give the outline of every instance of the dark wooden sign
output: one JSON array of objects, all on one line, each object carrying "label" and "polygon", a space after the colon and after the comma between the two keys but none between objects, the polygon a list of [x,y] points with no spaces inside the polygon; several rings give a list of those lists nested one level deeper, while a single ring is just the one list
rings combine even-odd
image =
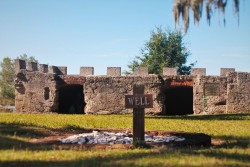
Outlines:
[{"label": "dark wooden sign", "polygon": [[134,95],[125,95],[125,108],[153,108],[153,99],[152,94],[138,94]]},{"label": "dark wooden sign", "polygon": [[219,96],[220,94],[220,87],[218,83],[205,83],[204,86],[204,95],[207,96]]},{"label": "dark wooden sign", "polygon": [[134,147],[137,147],[137,143],[145,143],[145,119],[145,115],[144,108],[152,108],[153,106],[153,98],[151,94],[144,94],[144,85],[139,85],[135,84],[134,86],[133,84],[133,95],[125,95],[125,108],[132,108],[133,110],[133,143]]}]

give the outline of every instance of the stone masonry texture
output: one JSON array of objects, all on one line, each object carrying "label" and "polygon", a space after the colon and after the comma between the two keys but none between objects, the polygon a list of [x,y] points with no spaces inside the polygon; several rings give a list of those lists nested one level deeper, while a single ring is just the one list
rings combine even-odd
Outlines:
[{"label": "stone masonry texture", "polygon": [[[61,104],[70,101],[73,105],[69,104],[69,112],[73,111],[77,108],[83,109],[85,114],[123,114],[132,113],[132,109],[125,108],[125,95],[133,95],[133,84],[143,84],[145,87],[145,94],[152,94],[153,98],[153,108],[149,108],[145,109],[146,114],[167,114],[169,109],[168,105],[172,103],[181,104],[186,104],[185,101],[192,100],[193,114],[211,114],[234,113],[250,113],[250,73],[246,72],[237,72],[232,68],[222,69],[221,76],[205,76],[205,69],[193,69],[193,75],[186,76],[169,74],[175,74],[176,69],[165,69],[171,73],[165,72],[163,76],[157,75],[147,74],[147,68],[142,68],[137,71],[136,75],[120,75],[121,68],[108,68],[107,75],[97,76],[93,75],[94,67],[81,67],[81,75],[67,75],[67,67],[61,66],[62,67],[52,66],[48,69],[48,65],[38,65],[34,63],[30,63],[26,66],[24,61],[17,59],[15,63],[15,71],[16,75],[15,82],[15,99],[16,111],[20,113],[60,113],[59,109]],[[188,87],[192,89],[193,94],[190,97],[182,95],[184,99],[178,99],[183,89]],[[170,100],[166,94],[175,90],[180,87],[179,92],[171,94]],[[78,99],[79,95],[80,103]]]}]

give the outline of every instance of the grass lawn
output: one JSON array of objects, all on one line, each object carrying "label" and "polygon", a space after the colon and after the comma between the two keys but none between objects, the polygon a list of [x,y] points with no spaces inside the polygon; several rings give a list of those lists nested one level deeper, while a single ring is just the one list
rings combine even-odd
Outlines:
[{"label": "grass lawn", "polygon": [[204,133],[212,136],[212,138],[218,145],[207,148],[173,148],[141,149],[117,150],[90,150],[82,149],[80,145],[77,145],[65,147],[52,144],[38,143],[32,143],[30,139],[39,138],[43,138],[57,134],[63,131],[72,132],[79,132],[83,129],[88,128],[131,129],[132,125],[132,115],[72,115],[50,114],[26,114],[0,113],[0,166],[31,166],[63,166],[67,167],[74,166],[184,166],[250,166],[250,114],[207,115],[203,116],[146,116],[145,119],[146,130],[169,130]]}]

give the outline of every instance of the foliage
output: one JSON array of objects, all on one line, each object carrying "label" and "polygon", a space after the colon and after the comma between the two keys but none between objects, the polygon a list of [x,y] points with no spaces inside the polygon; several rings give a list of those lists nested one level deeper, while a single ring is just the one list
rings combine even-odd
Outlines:
[{"label": "foliage", "polygon": [[185,46],[183,42],[183,36],[181,32],[179,31],[175,31],[167,30],[165,33],[160,26],[155,30],[157,31],[153,31],[152,30],[150,39],[146,42],[144,47],[141,52],[141,56],[136,56],[134,60],[128,65],[128,67],[132,73],[134,71],[136,67],[140,66],[144,66],[148,67],[149,73],[154,74],[161,74],[163,69],[163,67],[178,67],[178,73],[182,75],[191,73],[190,72],[191,68],[194,64],[194,63],[189,64],[191,65],[186,66],[185,64],[190,53],[188,49]]},{"label": "foliage", "polygon": [[[15,103],[14,102],[15,94],[14,83],[15,73],[14,60],[8,57],[4,57],[0,65],[1,69],[0,74],[0,104],[6,105]],[[17,59],[21,59],[27,61],[39,62],[32,56],[29,57],[25,54],[18,56]]]},{"label": "foliage", "polygon": [[14,94],[14,63],[12,59],[8,57],[5,57],[1,63],[0,66],[1,66],[0,77],[0,94],[2,98],[13,99],[14,99],[15,95]]},{"label": "foliage", "polygon": [[[199,24],[200,20],[202,16],[203,4],[206,3],[206,16],[208,24],[210,25],[211,21],[211,16],[212,18],[213,11],[217,10],[219,13],[220,15],[221,11],[223,15],[225,14],[225,10],[227,5],[227,0],[175,0],[175,4],[173,8],[173,9],[175,24],[179,23],[180,18],[182,15],[182,18],[184,26],[184,31],[187,32],[189,25],[189,16],[190,10],[191,8],[193,12],[194,22],[195,24]],[[238,17],[238,22],[239,20],[239,0],[234,0],[234,5],[235,13]],[[225,17],[223,19],[224,25],[226,24],[226,20]]]},{"label": "foliage", "polygon": [[[250,123],[250,114],[207,115],[195,116],[196,115],[184,116],[146,116],[145,124],[147,130],[174,130],[192,132],[199,132],[209,134],[220,144],[212,147],[198,148],[177,148],[173,149],[169,148],[136,149],[124,150],[111,150],[107,149],[103,150],[86,150],[80,145],[61,145],[45,143],[35,143],[36,139],[49,137],[51,135],[56,135],[65,130],[68,134],[73,133],[80,132],[88,127],[91,128],[121,128],[124,130],[131,128],[132,119],[132,115],[81,115],[39,114],[11,114],[1,113],[0,118],[0,166],[35,166],[39,167],[58,166],[217,166],[249,166],[250,146],[250,133],[249,129]],[[73,129],[65,129],[69,127]]]},{"label": "foliage", "polygon": [[27,54],[23,54],[18,57],[17,58],[17,59],[21,59],[22,60],[34,62],[38,63],[38,61],[35,57],[31,56],[28,56]]}]

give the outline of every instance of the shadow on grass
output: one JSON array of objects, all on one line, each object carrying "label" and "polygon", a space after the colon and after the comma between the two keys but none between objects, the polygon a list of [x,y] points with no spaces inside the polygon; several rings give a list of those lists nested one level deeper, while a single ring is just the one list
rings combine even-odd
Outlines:
[{"label": "shadow on grass", "polygon": [[244,148],[242,149],[250,148],[250,139],[249,137],[245,137],[229,136],[217,136],[212,139],[217,139],[222,141],[224,142],[220,144],[214,147],[218,148]]},{"label": "shadow on grass", "polygon": [[[44,146],[46,150],[49,149],[55,149],[54,147],[50,147],[54,144],[46,143],[32,143],[28,141],[31,139],[36,139],[54,136],[62,136],[70,134],[71,136],[72,134],[87,133],[92,132],[93,129],[87,129],[72,125],[67,125],[66,127],[58,129],[53,129],[38,127],[32,126],[34,125],[6,123],[1,123],[0,126],[0,150],[7,149],[18,148],[23,149],[23,148],[27,149],[36,150],[44,150],[43,148]],[[249,148],[250,146],[250,139],[249,137],[227,136],[217,136],[212,138],[215,139],[223,141],[222,143],[215,146],[215,147],[220,148],[235,148],[233,147],[242,148]],[[22,138],[24,139],[19,139]]]},{"label": "shadow on grass", "polygon": [[[215,159],[220,159],[226,161],[232,160],[234,161],[241,162],[245,163],[249,165],[250,160],[249,158],[249,154],[245,153],[240,153],[237,151],[232,152],[228,152],[218,149],[210,149],[193,151],[183,149],[180,154],[184,155],[188,155],[209,157]],[[234,164],[233,166],[235,166]]]},{"label": "shadow on grass", "polygon": [[[221,150],[220,148],[230,149],[231,148],[249,148],[249,144],[250,142],[249,138],[245,138],[234,136],[220,136],[215,138],[226,141],[226,142],[214,148],[199,149],[187,148],[169,149],[156,152],[152,151],[146,152],[132,152],[134,151],[125,152],[121,151],[116,154],[106,154],[106,150],[103,150],[103,154],[99,152],[99,153],[95,155],[91,154],[89,157],[85,157],[72,160],[59,160],[62,158],[56,156],[61,154],[59,153],[55,153],[55,156],[50,159],[50,156],[45,160],[8,160],[0,162],[0,166],[7,166],[5,167],[18,166],[20,167],[25,166],[35,166],[39,167],[46,166],[91,166],[141,166],[137,164],[138,160],[156,159],[166,159],[166,164],[169,158],[170,163],[173,157],[180,159],[184,156],[188,157],[193,156],[201,157],[200,159],[205,158],[211,158],[224,161],[224,163],[228,161],[242,162],[246,165],[250,163],[249,155],[241,153],[236,151],[232,153],[225,150]],[[27,141],[29,137],[35,138],[46,137],[51,134],[48,133],[49,129],[39,127],[35,127],[31,125],[4,123],[6,124],[0,124],[0,150],[14,149],[18,156],[18,150],[47,151],[54,150],[52,151],[61,150],[72,150],[69,144],[67,147],[61,147],[51,144],[31,143]],[[83,130],[83,128],[68,125],[65,129],[74,130]],[[161,163],[157,161],[152,161],[154,162],[150,162],[150,166],[158,166],[167,165]],[[187,166],[187,164],[182,165],[178,164],[178,166]],[[25,140],[20,139],[22,136]],[[224,164],[220,165],[223,166]]]},{"label": "shadow on grass", "polygon": [[213,158],[222,159],[231,160],[243,162],[249,165],[250,161],[249,156],[249,154],[237,153],[239,152],[231,153],[219,151],[206,151],[202,153],[198,153],[203,155],[204,155],[204,156]]},{"label": "shadow on grass", "polygon": [[1,123],[0,126],[0,150],[15,149],[20,150],[24,149],[31,150],[50,150],[54,149],[54,148],[53,144],[48,143],[42,144],[44,143],[32,143],[28,141],[31,139],[37,139],[51,136],[52,132],[48,129],[25,124]]},{"label": "shadow on grass", "polygon": [[92,132],[92,129],[86,129],[79,126],[73,125],[67,125],[62,128],[50,128],[38,127],[34,125],[30,124],[18,123],[0,123],[0,135],[9,135],[21,137],[37,138],[41,138],[50,136],[55,133],[57,134],[70,133],[87,133]]},{"label": "shadow on grass", "polygon": [[[75,153],[78,157],[85,153],[81,151],[81,146],[73,146],[78,148],[72,148],[72,145],[62,146],[46,143],[31,143],[27,141],[31,138],[40,138],[47,137],[51,135],[50,129],[46,128],[38,127],[31,125],[23,124],[1,123],[0,126],[0,151],[14,149],[17,156],[19,150],[45,151],[55,151],[55,153],[52,157],[42,158],[42,160],[10,160],[0,161],[0,166],[4,166],[8,167],[13,166],[17,167],[28,166],[35,166],[39,167],[48,166],[116,166],[145,166],[141,164],[137,164],[139,160],[143,162],[148,159],[152,159],[152,161],[145,165],[152,166],[186,166],[189,164],[172,164],[170,163],[173,158],[178,159],[191,157],[191,159],[207,160],[211,159],[221,161],[222,166],[230,166],[230,164],[222,164],[228,161],[233,161],[236,163],[241,163],[241,165],[246,166],[250,163],[249,154],[237,150],[237,148],[242,149],[249,148],[250,144],[250,140],[246,137],[230,136],[216,136],[216,139],[226,141],[220,145],[210,148],[201,148],[197,149],[193,148],[186,148],[168,149],[156,151],[141,152],[137,151],[122,151],[111,154],[104,150],[100,150],[98,154],[90,154],[90,156],[86,156],[72,160],[65,160],[60,157],[60,150],[80,150],[79,153]],[[79,132],[85,129],[77,126],[68,125],[62,129],[52,129],[62,134],[66,130]],[[227,151],[227,149],[232,149],[236,148],[235,151]],[[206,166],[216,166],[216,164],[209,164]],[[164,159],[164,161],[157,161],[157,159]],[[25,138],[23,140],[19,138]],[[236,164],[231,166],[237,166]]]},{"label": "shadow on grass", "polygon": [[[216,165],[217,166],[230,166],[232,161],[234,161],[233,167],[237,163],[243,164],[243,166],[247,166],[250,162],[249,155],[241,153],[236,152],[234,153],[230,153],[218,150],[210,150],[208,149],[200,151],[198,150],[192,150],[184,149],[182,150],[168,150],[157,152],[132,152],[134,151],[128,152],[122,152],[110,154],[106,154],[105,152],[89,156],[89,157],[78,158],[74,160],[56,160],[57,158],[60,159],[60,157],[55,157],[51,159],[45,160],[33,160],[27,161],[29,160],[20,161],[22,160],[4,161],[0,162],[0,166],[7,166],[5,167],[17,166],[21,167],[26,166],[33,166],[40,167],[47,166],[45,167],[56,166],[63,166],[67,167],[74,166],[89,166],[87,167],[96,166],[167,166],[193,166],[187,162],[180,164],[175,159],[182,159],[184,156],[187,161],[187,158],[191,157],[191,161],[195,157],[196,160],[198,156],[201,161],[196,164],[202,163],[202,159],[205,159],[208,163],[209,159],[207,158],[211,158],[212,162],[212,166]],[[157,159],[162,161],[154,161]],[[217,160],[217,163],[212,161]],[[144,165],[141,163],[145,163]],[[209,166],[210,164],[206,165]]]},{"label": "shadow on grass", "polygon": [[92,129],[86,129],[82,127],[75,125],[67,124],[69,125],[67,125],[62,128],[64,132],[65,131],[72,131],[72,132],[76,131],[80,133],[89,133],[93,131]]},{"label": "shadow on grass", "polygon": [[[59,149],[61,147],[56,146],[55,144],[49,143],[33,143],[26,141],[28,142],[19,139],[18,137],[14,138],[16,137],[1,136],[0,134],[0,151],[3,150],[7,150],[11,149],[18,150],[26,150],[39,151],[43,151]],[[70,149],[69,147],[68,149]]]},{"label": "shadow on grass", "polygon": [[250,120],[250,114],[221,114],[219,115],[192,115],[176,116],[149,116],[149,115],[144,118],[148,119],[172,119],[189,120]]},{"label": "shadow on grass", "polygon": [[[155,153],[132,153],[134,152],[126,153],[120,152],[119,154],[105,155],[105,153],[102,155],[93,155],[89,157],[86,157],[73,160],[65,161],[66,160],[58,161],[41,161],[37,160],[33,161],[10,161],[0,162],[0,166],[13,167],[17,165],[17,166],[22,167],[30,166],[43,167],[43,166],[50,167],[58,166],[67,167],[73,167],[85,166],[89,167],[104,166],[139,166],[137,165],[136,164],[137,160],[142,159],[140,158],[145,158],[153,156],[157,156],[156,155]],[[157,165],[157,161],[153,164]],[[119,161],[123,161],[122,163]]]},{"label": "shadow on grass", "polygon": [[[92,132],[92,129],[87,129],[72,125],[68,125],[63,128],[55,129],[39,127],[34,126],[29,124],[25,124],[21,123],[22,124],[14,123],[1,123],[0,126],[0,150],[14,149],[19,150],[42,150],[40,151],[47,150],[56,150],[60,149],[68,150],[74,148],[72,149],[79,150],[85,150],[86,148],[79,145],[62,144],[57,140],[60,136],[64,136],[83,133],[87,133]],[[36,138],[37,139],[42,139],[42,142],[36,142]],[[47,137],[52,138],[51,140],[47,141],[46,140]],[[31,143],[31,139],[35,141]]]},{"label": "shadow on grass", "polygon": [[9,135],[23,137],[38,138],[45,137],[49,135],[48,133],[49,133],[47,129],[33,126],[34,125],[26,124],[8,123],[1,123],[0,126],[0,135]]}]

